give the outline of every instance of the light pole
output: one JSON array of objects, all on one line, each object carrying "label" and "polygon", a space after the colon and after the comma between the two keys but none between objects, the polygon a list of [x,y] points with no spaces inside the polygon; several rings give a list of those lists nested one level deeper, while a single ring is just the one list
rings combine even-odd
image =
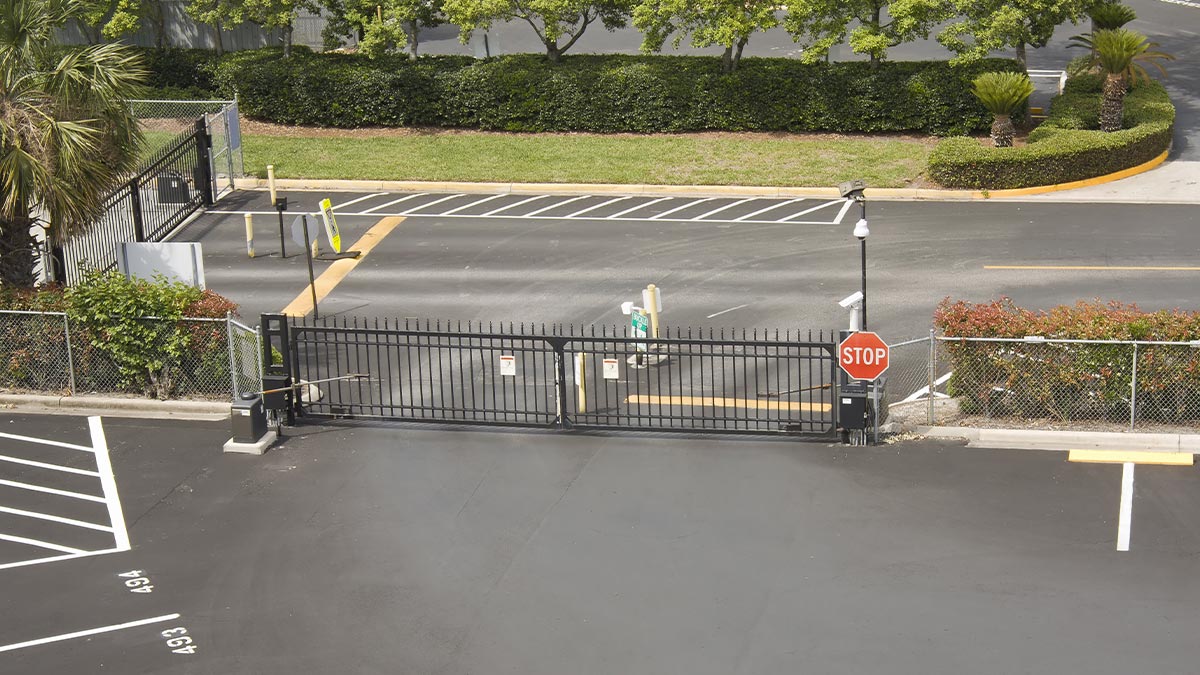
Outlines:
[{"label": "light pole", "polygon": [[860,241],[861,261],[861,330],[867,330],[867,273],[866,240],[870,233],[866,216],[866,201],[864,193],[866,186],[865,182],[860,179],[839,184],[839,190],[843,198],[857,202],[860,208],[860,217],[856,223],[852,235]]}]

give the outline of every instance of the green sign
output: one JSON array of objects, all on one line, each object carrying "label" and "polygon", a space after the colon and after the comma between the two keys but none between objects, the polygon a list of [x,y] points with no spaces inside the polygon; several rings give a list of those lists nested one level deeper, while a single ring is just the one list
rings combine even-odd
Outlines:
[{"label": "green sign", "polygon": [[[632,336],[636,338],[643,338],[647,337],[648,331],[649,319],[647,315],[635,311],[631,316],[631,320]],[[637,343],[636,347],[638,351],[648,351],[648,346],[644,343]]]}]

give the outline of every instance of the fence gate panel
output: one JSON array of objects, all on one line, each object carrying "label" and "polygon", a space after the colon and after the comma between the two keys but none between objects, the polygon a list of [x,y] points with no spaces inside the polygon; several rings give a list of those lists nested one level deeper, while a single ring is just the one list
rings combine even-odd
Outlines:
[{"label": "fence gate panel", "polygon": [[[802,340],[786,335],[693,336],[677,331],[672,338],[632,338],[605,330],[585,336],[558,327],[536,333],[510,327],[507,331],[437,323],[289,319],[288,323],[289,371],[299,386],[302,413],[317,417],[367,417],[419,421],[543,427],[739,433],[832,434],[836,426],[834,387],[836,379],[835,344],[823,334]],[[264,325],[284,319],[276,315],[263,315]]]},{"label": "fence gate panel", "polygon": [[661,431],[716,431],[724,433],[771,433],[832,434],[835,424],[833,383],[836,369],[833,344],[819,340],[792,341],[790,333],[771,339],[743,333],[738,337],[708,334],[706,338],[683,337],[678,331],[674,337],[659,339],[597,336],[571,339],[567,347],[569,355],[567,410],[573,428],[613,429],[628,428]]},{"label": "fence gate panel", "polygon": [[558,400],[556,394],[557,351],[546,337],[450,330],[450,326],[382,321],[364,322],[343,320],[290,324],[291,372],[295,381],[315,383],[300,389],[304,414],[326,417],[369,417],[419,421],[543,427],[558,424]]}]

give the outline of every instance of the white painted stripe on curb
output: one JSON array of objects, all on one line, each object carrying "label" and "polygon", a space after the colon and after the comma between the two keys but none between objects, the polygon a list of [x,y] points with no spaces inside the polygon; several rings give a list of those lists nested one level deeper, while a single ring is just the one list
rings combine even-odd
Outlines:
[{"label": "white painted stripe on curb", "polygon": [[754,217],[775,209],[778,208],[795,203],[804,201],[804,198],[795,198],[766,207],[737,218],[731,222],[739,222],[750,219]]},{"label": "white painted stripe on curb", "polygon": [[578,217],[585,213],[588,213],[599,209],[608,205],[633,198],[630,196],[624,196],[611,199],[596,205],[584,209],[563,217],[569,219]]},{"label": "white painted stripe on curb", "polygon": [[666,200],[671,199],[670,197],[662,197],[643,204],[641,204],[617,213],[611,216],[606,217],[606,219],[617,219],[627,214]]},{"label": "white painted stripe on curb", "polygon": [[1130,539],[1135,464],[1131,462],[1125,462],[1122,469],[1122,489],[1121,493],[1117,547],[1117,551],[1129,551]]},{"label": "white painted stripe on curb", "polygon": [[180,615],[176,613],[134,621],[106,626],[13,644],[0,646],[0,652],[4,652],[82,637],[120,630],[178,619]]},{"label": "white painted stripe on curb", "polygon": [[123,551],[129,551],[131,547],[120,501],[105,435],[100,417],[93,416],[88,418],[90,432],[96,452],[98,472],[99,472],[111,525],[111,530],[114,534],[116,549]]},{"label": "white painted stripe on curb", "polygon": [[595,196],[593,195],[583,195],[552,204],[549,206],[541,208],[524,215],[524,217],[533,217],[550,210],[578,201]]},{"label": "white painted stripe on curb", "polygon": [[780,222],[788,222],[793,219],[828,207],[843,202],[843,211],[839,213],[838,222],[844,213],[845,208],[847,208],[850,202],[843,200],[832,200],[821,204],[789,216],[780,220]]},{"label": "white painted stripe on curb", "polygon": [[528,203],[541,199],[548,195],[537,195],[494,210],[480,215],[479,217],[489,217],[506,210]]},{"label": "white painted stripe on curb", "polygon": [[691,199],[683,198],[686,199],[686,203],[681,206],[671,209],[665,212],[652,217],[649,220],[665,219],[666,216],[688,208],[697,205],[708,202],[713,201],[718,198],[713,197],[711,198]]},{"label": "white painted stripe on curb", "polygon": [[506,194],[502,193],[483,198],[469,203],[463,206],[445,212],[440,215],[450,215],[459,212],[476,205],[488,202],[501,197],[506,196]]},{"label": "white painted stripe on curb", "polygon": [[705,219],[713,215],[729,209],[735,206],[754,200],[756,198],[747,198],[745,199],[738,200],[700,215],[690,220],[697,221]]}]

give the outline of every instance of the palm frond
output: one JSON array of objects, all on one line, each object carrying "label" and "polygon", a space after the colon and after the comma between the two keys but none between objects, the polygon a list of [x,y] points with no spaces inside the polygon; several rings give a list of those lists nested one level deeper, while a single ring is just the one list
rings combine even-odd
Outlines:
[{"label": "palm frond", "polygon": [[1087,14],[1092,19],[1094,30],[1111,30],[1120,28],[1131,22],[1137,18],[1136,12],[1131,8],[1117,2],[1103,2],[1093,7]]},{"label": "palm frond", "polygon": [[1026,73],[1006,72],[989,72],[980,75],[973,81],[972,92],[991,113],[998,115],[1010,115],[1019,110],[1035,89]]}]

